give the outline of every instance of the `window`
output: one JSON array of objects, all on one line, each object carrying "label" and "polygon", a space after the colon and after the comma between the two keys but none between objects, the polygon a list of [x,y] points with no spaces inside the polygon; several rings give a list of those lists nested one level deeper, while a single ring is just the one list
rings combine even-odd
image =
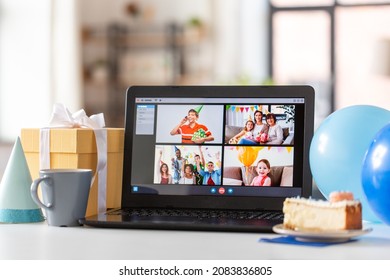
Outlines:
[{"label": "window", "polygon": [[386,27],[390,26],[390,1],[378,1],[374,3],[361,0],[332,0],[300,1],[272,0],[270,4],[271,18],[270,30],[271,38],[270,47],[271,51],[270,74],[276,83],[289,84],[308,83],[316,89],[316,124],[336,109],[356,104],[369,104],[384,107],[390,110],[390,100],[388,96],[390,89],[390,30]]}]

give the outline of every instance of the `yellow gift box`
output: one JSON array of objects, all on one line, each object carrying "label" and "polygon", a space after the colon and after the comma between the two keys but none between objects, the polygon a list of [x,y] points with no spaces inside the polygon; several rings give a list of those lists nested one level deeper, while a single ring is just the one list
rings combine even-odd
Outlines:
[{"label": "yellow gift box", "polygon": [[[96,172],[98,156],[95,137],[93,129],[85,128],[52,128],[50,131],[50,168],[54,169],[63,168],[69,169],[78,168],[83,168],[92,169],[94,173]],[[119,207],[121,203],[122,181],[122,172],[124,141],[124,128],[105,128],[107,131],[107,169],[106,200],[107,208],[112,208]],[[40,163],[39,146],[40,148],[40,129],[30,128],[21,129],[21,140],[32,178],[35,179],[39,177]],[[91,188],[87,208],[87,216],[98,213],[98,182],[99,178],[96,178]]]}]

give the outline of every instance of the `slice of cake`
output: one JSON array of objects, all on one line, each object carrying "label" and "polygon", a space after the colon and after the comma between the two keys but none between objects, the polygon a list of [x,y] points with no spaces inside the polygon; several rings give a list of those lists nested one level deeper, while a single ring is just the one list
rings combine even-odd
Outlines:
[{"label": "slice of cake", "polygon": [[336,194],[338,193],[332,195],[332,201],[325,201],[302,198],[286,198],[283,205],[284,219],[283,224],[285,228],[292,229],[300,229],[320,231],[345,230],[362,228],[362,207],[360,202],[356,200],[347,200],[343,198],[351,198],[349,193],[345,194]]}]

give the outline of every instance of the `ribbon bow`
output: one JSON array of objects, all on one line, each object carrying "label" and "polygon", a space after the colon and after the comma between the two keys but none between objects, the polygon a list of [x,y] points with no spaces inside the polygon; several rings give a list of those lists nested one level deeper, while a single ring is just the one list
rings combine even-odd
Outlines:
[{"label": "ribbon bow", "polygon": [[53,112],[49,123],[49,127],[54,128],[52,127],[61,128],[89,128],[96,129],[103,128],[105,125],[104,117],[103,113],[92,115],[88,117],[83,109],[80,110],[72,114],[69,111],[63,104],[57,104],[59,103],[53,105]]},{"label": "ribbon bow", "polygon": [[92,115],[88,117],[83,109],[71,114],[69,110],[62,104],[58,103],[53,105],[53,112],[48,126],[40,129],[40,169],[50,169],[50,128],[90,128],[94,130],[97,149],[97,156],[98,160],[97,165],[96,172],[93,178],[91,187],[97,175],[98,175],[98,213],[106,211],[106,190],[107,168],[107,132],[104,128],[105,122],[103,113]]}]

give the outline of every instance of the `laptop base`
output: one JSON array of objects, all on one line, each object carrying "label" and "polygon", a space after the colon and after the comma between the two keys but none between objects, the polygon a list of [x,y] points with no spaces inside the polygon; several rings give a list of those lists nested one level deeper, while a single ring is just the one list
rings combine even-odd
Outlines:
[{"label": "laptop base", "polygon": [[[197,211],[201,214],[197,216],[187,216],[184,211],[184,215],[173,214],[179,210],[173,210],[169,214],[165,208],[157,211],[162,211],[159,215],[155,215],[156,209],[130,209],[115,209],[105,213],[78,220],[81,224],[94,227],[119,228],[138,229],[153,229],[176,230],[220,231],[255,232],[273,232],[272,227],[283,222],[283,215],[280,211],[270,212],[242,211],[238,216],[232,217],[219,213],[225,213],[229,214],[229,211],[221,211],[217,210],[209,211]],[[150,211],[154,212],[150,214],[128,214],[135,212],[139,213],[141,211],[145,212]],[[188,213],[196,213],[197,210],[188,209]],[[201,213],[210,213],[207,215]]]}]

